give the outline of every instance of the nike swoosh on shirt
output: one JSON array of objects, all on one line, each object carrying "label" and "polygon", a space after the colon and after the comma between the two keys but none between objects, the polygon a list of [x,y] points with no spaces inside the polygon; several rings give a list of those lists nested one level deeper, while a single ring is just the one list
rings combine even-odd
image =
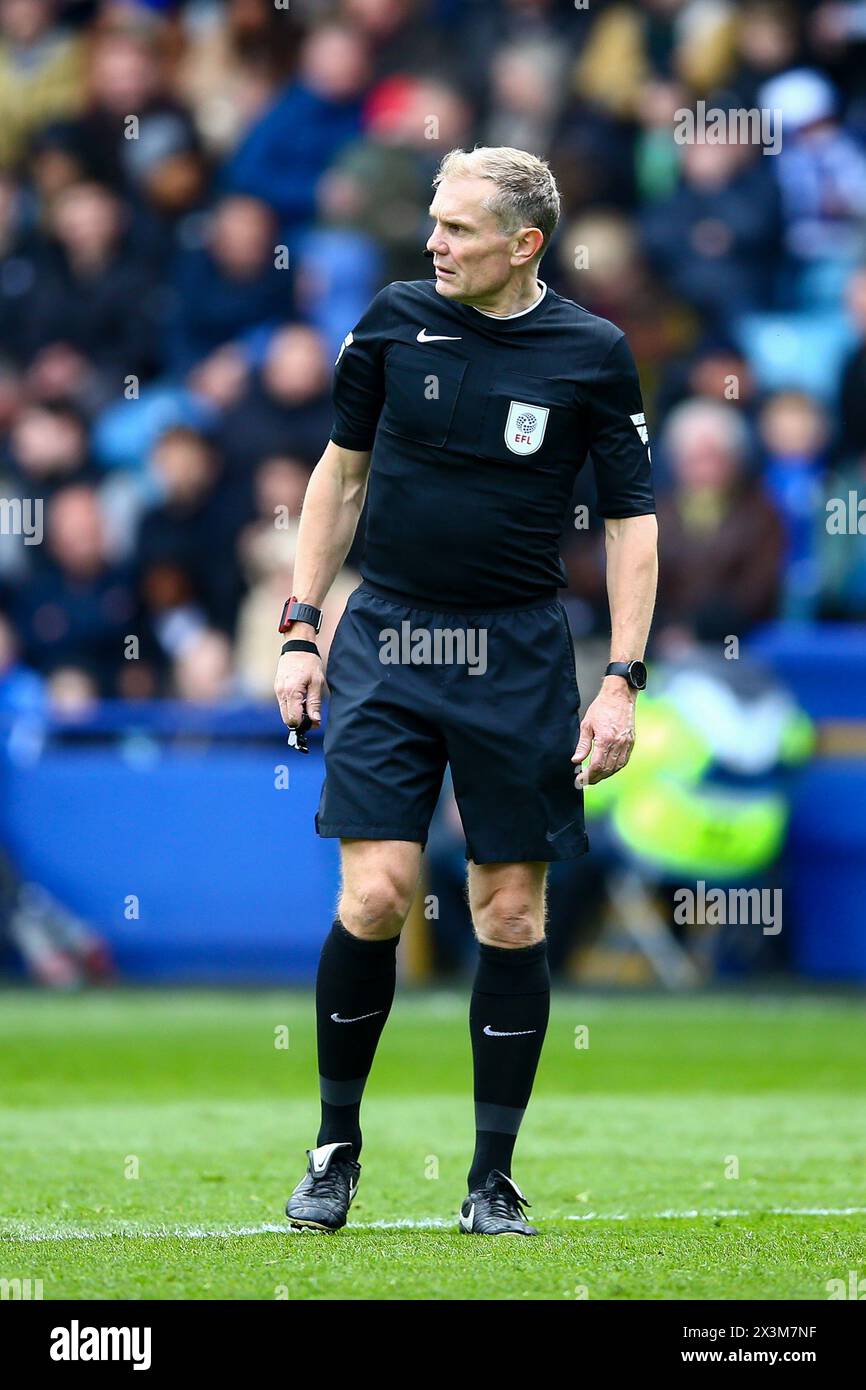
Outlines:
[{"label": "nike swoosh on shirt", "polygon": [[358,1016],[354,1018],[341,1018],[337,1011],[331,1014],[331,1020],[338,1023],[351,1023],[380,1014],[384,1011],[378,1010]]},{"label": "nike swoosh on shirt", "polygon": [[458,341],[463,340],[459,337],[454,337],[447,335],[428,335],[424,328],[417,335],[417,341],[423,343],[439,341]]},{"label": "nike swoosh on shirt", "polygon": [[484,1026],[483,1033],[490,1037],[519,1036],[531,1034],[538,1032],[534,1029],[528,1030],[520,1030],[512,1032],[506,1031],[497,1031],[492,1029],[489,1024]]}]

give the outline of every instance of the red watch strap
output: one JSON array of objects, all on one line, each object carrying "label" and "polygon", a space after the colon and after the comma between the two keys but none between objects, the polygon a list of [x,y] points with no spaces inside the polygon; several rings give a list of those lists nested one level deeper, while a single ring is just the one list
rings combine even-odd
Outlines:
[{"label": "red watch strap", "polygon": [[282,612],[278,629],[279,633],[284,633],[289,632],[293,624],[288,616],[292,605],[298,601],[296,596],[292,595],[285,601]]}]

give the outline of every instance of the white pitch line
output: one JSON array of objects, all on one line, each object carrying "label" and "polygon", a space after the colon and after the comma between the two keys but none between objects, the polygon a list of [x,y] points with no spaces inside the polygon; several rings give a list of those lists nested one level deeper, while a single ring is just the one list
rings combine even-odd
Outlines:
[{"label": "white pitch line", "polygon": [[[257,1226],[229,1227],[222,1229],[183,1228],[110,1230],[98,1231],[75,1229],[46,1232],[0,1232],[0,1241],[56,1242],[66,1240],[82,1240],[143,1239],[150,1240],[173,1239],[227,1239],[268,1234],[276,1234],[296,1236],[317,1235],[318,1231],[292,1228],[287,1222],[282,1224],[264,1223]],[[444,1218],[383,1220],[366,1223],[353,1222],[347,1229],[358,1230],[393,1229],[420,1229],[455,1228],[457,1216],[452,1221]]]},{"label": "white pitch line", "polygon": [[585,1221],[668,1220],[725,1217],[742,1217],[747,1218],[768,1215],[839,1216],[866,1213],[866,1207],[853,1206],[842,1208],[812,1208],[777,1207],[766,1209],[694,1209],[681,1211],[669,1210],[647,1214],[629,1213],[606,1213],[588,1212],[584,1214],[569,1214],[564,1219],[577,1222]]},{"label": "white pitch line", "polygon": [[[98,1231],[74,1229],[45,1232],[1,1232],[0,1239],[47,1243],[68,1240],[87,1240],[138,1239],[151,1240],[174,1239],[230,1239],[268,1234],[300,1236],[319,1234],[313,1231],[297,1230],[286,1224],[265,1223],[257,1226],[242,1226],[219,1229],[190,1228],[136,1229]],[[866,1213],[866,1207],[852,1206],[841,1208],[804,1207],[777,1207],[766,1209],[744,1209],[668,1210],[652,1213],[605,1213],[590,1211],[586,1213],[567,1215],[564,1219],[577,1222],[611,1222],[657,1220],[679,1220],[720,1217],[737,1218],[754,1218],[768,1215],[799,1216],[843,1216]],[[345,1230],[438,1229],[456,1229],[456,1217],[452,1219],[438,1218],[379,1220],[367,1223],[352,1222]]]}]

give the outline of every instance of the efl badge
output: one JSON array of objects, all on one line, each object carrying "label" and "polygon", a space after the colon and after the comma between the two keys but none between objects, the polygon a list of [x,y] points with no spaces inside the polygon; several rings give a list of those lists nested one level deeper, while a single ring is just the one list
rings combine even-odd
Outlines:
[{"label": "efl badge", "polygon": [[511,401],[504,434],[507,446],[511,452],[521,455],[528,455],[537,451],[543,441],[550,408],[517,401]]}]

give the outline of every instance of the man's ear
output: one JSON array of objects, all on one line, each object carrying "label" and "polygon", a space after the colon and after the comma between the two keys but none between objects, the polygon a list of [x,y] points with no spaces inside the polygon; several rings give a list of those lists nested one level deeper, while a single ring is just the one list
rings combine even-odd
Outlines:
[{"label": "man's ear", "polygon": [[514,248],[511,259],[514,265],[525,265],[539,254],[544,244],[544,237],[539,228],[521,228],[514,240]]}]

